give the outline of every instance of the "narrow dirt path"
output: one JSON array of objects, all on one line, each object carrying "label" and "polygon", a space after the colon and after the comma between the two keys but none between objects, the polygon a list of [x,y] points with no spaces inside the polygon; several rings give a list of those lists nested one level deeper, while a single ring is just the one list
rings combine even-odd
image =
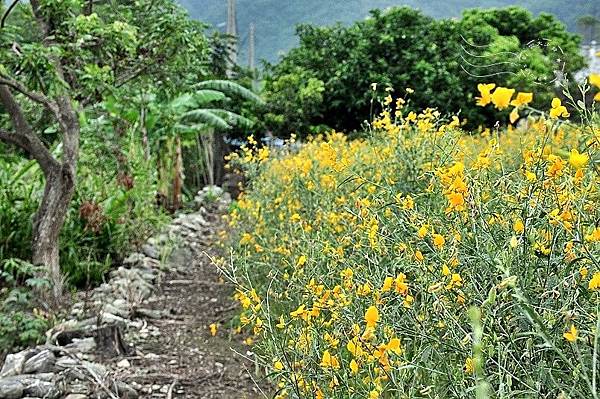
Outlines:
[{"label": "narrow dirt path", "polygon": [[[200,240],[187,241],[172,253],[168,260],[169,271],[162,280],[155,295],[148,300],[146,307],[161,315],[157,318],[146,318],[147,326],[131,334],[126,340],[134,344],[137,350],[137,356],[128,359],[125,381],[135,386],[142,398],[194,398],[251,399],[264,397],[250,373],[254,372],[254,363],[244,358],[250,349],[242,343],[243,337],[232,334],[225,326],[234,314],[236,306],[232,299],[233,288],[224,282],[210,258],[219,254],[216,248],[218,230],[223,228],[219,213],[206,216],[208,224]],[[211,323],[220,324],[216,336],[212,336],[209,327]]]}]

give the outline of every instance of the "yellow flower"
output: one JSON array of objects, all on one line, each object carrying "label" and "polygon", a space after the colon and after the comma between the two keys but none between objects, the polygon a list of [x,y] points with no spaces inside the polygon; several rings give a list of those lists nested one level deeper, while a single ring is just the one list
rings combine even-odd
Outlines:
[{"label": "yellow flower", "polygon": [[600,88],[600,74],[592,74],[589,76],[589,80],[590,84],[599,88]]},{"label": "yellow flower", "polygon": [[512,106],[518,107],[522,105],[526,105],[533,101],[533,93],[525,92],[519,92],[516,97],[511,103]]},{"label": "yellow flower", "polygon": [[386,349],[399,355],[401,354],[401,343],[400,339],[396,338],[392,338],[386,346]]},{"label": "yellow flower", "polygon": [[523,221],[520,219],[518,219],[514,222],[513,229],[516,233],[521,234],[524,232],[524,228],[525,228]]},{"label": "yellow flower", "polygon": [[509,117],[510,123],[513,124],[520,118],[520,116],[517,108],[514,108],[510,114]]},{"label": "yellow flower", "polygon": [[586,241],[591,242],[599,242],[600,240],[600,227],[596,227],[590,234],[588,234],[584,237]]},{"label": "yellow flower", "polygon": [[349,365],[349,367],[353,374],[357,374],[359,369],[358,363],[353,359],[352,359]]},{"label": "yellow flower", "polygon": [[600,272],[596,272],[593,276],[589,283],[588,288],[591,290],[600,290]]},{"label": "yellow flower", "polygon": [[277,324],[276,325],[277,328],[281,329],[285,328],[285,324],[284,317],[282,314],[279,319],[279,323]]},{"label": "yellow flower", "polygon": [[380,396],[380,394],[378,390],[376,388],[369,393],[369,399],[378,399]]},{"label": "yellow flower", "polygon": [[210,331],[210,332],[212,336],[216,336],[218,328],[218,325],[214,323],[213,323],[209,325]]},{"label": "yellow flower", "polygon": [[240,245],[245,245],[251,242],[252,242],[252,235],[251,235],[248,233],[244,233],[241,238],[240,241]]},{"label": "yellow flower", "polygon": [[389,276],[385,278],[381,291],[383,292],[387,292],[391,290],[392,285],[394,281],[394,278]]},{"label": "yellow flower", "polygon": [[510,105],[511,99],[515,91],[514,89],[510,89],[502,87],[498,87],[491,96],[491,100],[497,109],[502,110],[506,108]]},{"label": "yellow flower", "polygon": [[493,90],[494,89],[496,85],[492,83],[493,84],[478,84],[478,89],[481,95],[482,96],[477,98],[477,105],[481,106],[485,106],[489,104],[491,101],[491,90]]},{"label": "yellow flower", "polygon": [[433,244],[439,249],[440,249],[444,246],[445,242],[445,238],[442,235],[438,234],[434,234],[433,237]]},{"label": "yellow flower", "polygon": [[417,250],[415,253],[415,258],[418,262],[422,262],[424,259],[424,257],[421,251]]},{"label": "yellow flower", "polygon": [[336,356],[331,355],[329,351],[325,350],[323,353],[322,358],[320,365],[323,368],[327,368],[338,369],[339,367],[339,362]]},{"label": "yellow flower", "polygon": [[515,248],[517,247],[519,242],[518,241],[517,237],[513,235],[510,240],[509,243],[509,244],[511,248]]},{"label": "yellow flower", "polygon": [[464,367],[465,373],[470,374],[472,374],[474,371],[474,362],[472,358],[470,357],[469,357],[465,359],[465,363]]},{"label": "yellow flower", "polygon": [[360,357],[362,356],[364,352],[359,342],[358,344],[356,343],[357,339],[356,337],[355,339],[348,342],[346,347],[351,354],[355,357]]},{"label": "yellow flower", "polygon": [[554,98],[551,105],[552,107],[550,111],[550,118],[555,119],[559,118],[560,117],[567,118],[571,115],[570,114],[566,108],[567,107],[563,106],[561,100],[558,98]]},{"label": "yellow flower", "polygon": [[367,310],[364,317],[367,325],[367,327],[375,327],[375,326],[379,320],[379,313],[378,309],[374,306],[370,306]]},{"label": "yellow flower", "polygon": [[566,340],[570,342],[575,342],[577,338],[578,334],[578,331],[574,325],[571,325],[571,326],[570,330],[564,333],[563,335]]},{"label": "yellow flower", "polygon": [[577,149],[573,149],[570,154],[569,161],[569,162],[574,169],[578,170],[583,169],[587,164],[589,160],[589,156],[587,154],[583,153],[579,153]]},{"label": "yellow flower", "polygon": [[273,365],[273,367],[276,371],[280,371],[283,370],[284,367],[281,361],[275,361]]},{"label": "yellow flower", "polygon": [[307,259],[308,258],[304,255],[301,255],[298,260],[296,264],[297,267],[301,267],[302,266],[306,263]]},{"label": "yellow flower", "polygon": [[426,225],[422,225],[419,229],[417,233],[418,237],[420,238],[424,238],[427,234],[428,230],[428,226]]},{"label": "yellow flower", "polygon": [[305,309],[305,304],[301,305],[294,311],[290,313],[290,316],[293,317],[297,317],[301,316],[306,312]]},{"label": "yellow flower", "polygon": [[414,297],[410,295],[406,295],[406,296],[403,301],[403,305],[405,308],[409,308],[411,307],[413,302],[414,302]]}]

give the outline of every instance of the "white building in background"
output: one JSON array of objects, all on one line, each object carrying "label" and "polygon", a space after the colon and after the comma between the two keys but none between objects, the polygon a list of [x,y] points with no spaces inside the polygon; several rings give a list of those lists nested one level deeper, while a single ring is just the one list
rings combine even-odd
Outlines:
[{"label": "white building in background", "polygon": [[588,67],[578,72],[575,77],[578,82],[581,82],[588,78],[590,74],[594,73],[596,74],[600,74],[600,46],[596,41],[592,41],[589,45],[582,46],[582,52],[588,64]]}]

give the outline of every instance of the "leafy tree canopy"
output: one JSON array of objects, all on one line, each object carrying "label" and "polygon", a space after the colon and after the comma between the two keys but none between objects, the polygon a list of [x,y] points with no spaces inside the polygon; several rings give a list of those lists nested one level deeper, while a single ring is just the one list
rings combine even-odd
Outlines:
[{"label": "leafy tree canopy", "polygon": [[[538,102],[548,101],[557,71],[567,75],[582,68],[583,60],[579,53],[580,38],[566,31],[565,26],[548,13],[535,17],[527,10],[517,7],[487,10],[474,9],[465,11],[461,20],[436,20],[410,8],[402,7],[385,11],[373,10],[370,18],[347,27],[340,25],[325,27],[302,25],[297,31],[301,44],[281,59],[281,63],[268,66],[264,89],[269,102],[265,120],[268,128],[280,134],[292,132],[307,133],[315,126],[324,125],[344,131],[355,130],[376,111],[377,100],[387,96],[386,89],[395,88],[394,96],[404,96],[405,87],[414,89],[409,106],[415,109],[436,107],[445,112],[459,112],[473,125],[497,120],[498,115],[475,106],[477,83],[491,82],[516,88],[522,91],[534,91]],[[372,83],[377,83],[377,91],[372,90]]]}]

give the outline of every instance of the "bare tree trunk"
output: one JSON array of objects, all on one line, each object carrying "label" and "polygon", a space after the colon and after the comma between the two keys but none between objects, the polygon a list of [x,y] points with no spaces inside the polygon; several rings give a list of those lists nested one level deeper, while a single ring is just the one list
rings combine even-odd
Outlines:
[{"label": "bare tree trunk", "polygon": [[60,165],[47,173],[44,194],[39,208],[36,214],[33,225],[32,258],[32,262],[37,265],[44,265],[52,285],[53,294],[55,298],[60,297],[63,289],[63,280],[61,275],[59,259],[59,240],[60,232],[65,221],[69,206],[75,190],[75,177],[73,173],[74,168],[64,165]]},{"label": "bare tree trunk", "polygon": [[213,149],[214,147],[213,157],[214,161],[214,178],[215,182],[212,184],[222,185],[225,172],[225,158],[227,147],[224,139],[224,135],[221,133],[215,135]]},{"label": "bare tree trunk", "polygon": [[175,140],[175,147],[176,145],[175,154],[175,162],[173,170],[174,175],[173,186],[173,209],[178,210],[181,206],[181,202],[183,182],[183,160],[182,155],[181,140],[178,134]]},{"label": "bare tree trunk", "polygon": [[[57,300],[62,292],[63,282],[60,271],[59,254],[59,238],[75,188],[80,136],[79,118],[67,91],[55,98],[48,97],[42,92],[32,91],[23,84],[0,71],[0,102],[11,120],[13,131],[0,130],[0,140],[16,146],[37,161],[45,177],[45,185],[44,194],[33,224],[32,257],[33,264],[45,266],[47,274],[52,284],[54,296]],[[22,106],[13,95],[13,91],[22,94],[30,100],[41,105],[51,113],[63,133],[62,142],[62,154],[60,158],[55,157],[34,132],[26,117]],[[43,41],[46,46],[51,46],[54,37],[49,24],[42,12],[38,0],[30,0],[30,4],[43,36]],[[52,58],[57,76],[62,81],[66,81],[62,65],[59,58]]]}]

